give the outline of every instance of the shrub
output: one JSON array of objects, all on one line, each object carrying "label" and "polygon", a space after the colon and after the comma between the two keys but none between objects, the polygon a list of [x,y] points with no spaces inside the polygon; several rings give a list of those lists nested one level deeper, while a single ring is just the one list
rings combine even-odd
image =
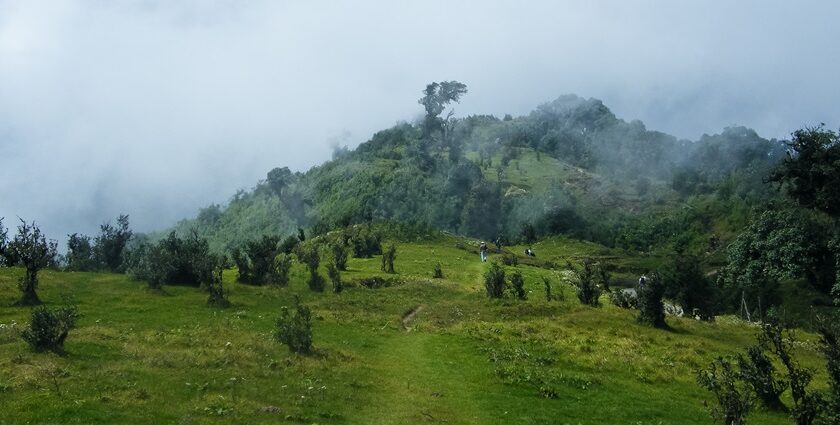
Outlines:
[{"label": "shrub", "polygon": [[710,414],[714,419],[723,421],[726,425],[743,425],[746,417],[750,410],[750,398],[749,391],[739,384],[738,376],[734,368],[731,360],[718,357],[708,367],[697,372],[697,381],[699,385],[712,392],[717,400],[717,406],[713,406],[710,410]]},{"label": "shrub", "polygon": [[187,238],[182,239],[173,231],[164,239],[155,244],[142,244],[128,255],[128,270],[135,278],[146,280],[150,289],[159,289],[165,284],[183,284],[195,286],[199,286],[208,282],[212,279],[213,270],[221,264],[221,259],[209,253],[209,245],[206,239],[200,237],[194,229]]},{"label": "shrub", "polygon": [[840,318],[836,317],[831,318],[820,316],[817,322],[817,329],[820,335],[820,350],[825,358],[827,371],[829,388],[826,397],[826,406],[823,419],[824,423],[835,425],[840,423]]},{"label": "shrub", "polygon": [[442,279],[444,276],[442,270],[441,264],[439,262],[435,264],[433,271],[433,278],[438,279]]},{"label": "shrub", "polygon": [[381,239],[377,234],[370,230],[368,226],[357,226],[349,230],[349,233],[346,237],[352,248],[354,257],[359,258],[371,258],[372,256],[382,254]]},{"label": "shrub", "polygon": [[303,260],[304,260],[309,271],[310,276],[308,283],[309,289],[316,292],[323,292],[324,288],[324,281],[318,272],[318,268],[320,264],[320,257],[317,246],[313,246],[305,252]]},{"label": "shrub", "polygon": [[18,283],[18,287],[22,294],[22,298],[18,301],[18,305],[36,305],[41,303],[36,291],[38,284],[37,274],[42,269],[48,266],[55,261],[57,243],[53,241],[48,242],[36,223],[28,224],[22,218],[16,236],[6,246],[4,255],[9,265],[20,265],[24,267],[25,273]]},{"label": "shrub", "polygon": [[290,235],[284,239],[280,244],[279,249],[282,252],[286,254],[291,254],[295,249],[298,245],[300,241],[295,235]]},{"label": "shrub", "polygon": [[665,319],[664,306],[662,299],[664,294],[665,289],[662,281],[658,273],[654,273],[646,282],[644,285],[637,288],[637,293],[639,312],[638,321],[651,326],[661,328],[666,327]]},{"label": "shrub", "polygon": [[552,294],[552,290],[550,281],[547,277],[543,276],[542,275],[542,279],[544,284],[545,295],[546,301],[551,302],[553,298]]},{"label": "shrub", "polygon": [[599,262],[596,267],[596,273],[597,277],[602,289],[607,292],[611,292],[610,285],[611,277],[605,265]]},{"label": "shrub", "polygon": [[388,273],[395,273],[394,266],[394,262],[396,255],[396,246],[392,243],[383,253],[382,257],[381,270]]},{"label": "shrub", "polygon": [[493,262],[484,276],[485,286],[488,297],[493,298],[500,298],[504,295],[505,281],[505,273],[502,267],[497,262]]},{"label": "shrub", "polygon": [[281,252],[275,257],[274,266],[270,278],[270,284],[278,286],[287,286],[289,282],[289,277],[292,264],[292,259],[291,255]]},{"label": "shrub", "polygon": [[328,275],[331,281],[333,288],[334,293],[342,293],[343,287],[341,280],[340,272],[337,267],[333,264],[328,264]]},{"label": "shrub", "polygon": [[518,258],[516,255],[512,254],[506,254],[502,256],[502,261],[504,265],[509,266],[514,266],[512,267],[518,266]]},{"label": "shrub", "polygon": [[759,345],[754,345],[747,350],[747,357],[739,354],[737,360],[739,367],[739,378],[752,388],[757,397],[764,406],[773,410],[782,411],[786,408],[780,400],[780,396],[785,390],[788,384],[783,380],[775,378],[775,369],[772,362],[765,353],[763,347]]},{"label": "shrub", "polygon": [[70,271],[93,271],[96,267],[96,262],[94,256],[94,250],[89,236],[74,233],[68,236],[66,260],[67,264],[66,269]]},{"label": "shrub", "polygon": [[75,323],[78,316],[76,309],[73,307],[62,307],[52,310],[42,306],[38,306],[32,310],[30,326],[22,331],[21,336],[29,345],[33,351],[41,352],[47,350],[62,354],[64,343],[71,329],[75,327]]},{"label": "shrub", "polygon": [[231,306],[223,286],[222,274],[223,270],[219,267],[211,276],[210,280],[205,283],[209,294],[207,302],[208,306],[214,307],[225,308]]},{"label": "shrub", "polygon": [[129,240],[133,237],[133,233],[129,228],[129,215],[120,215],[117,220],[117,226],[112,226],[109,222],[100,226],[100,235],[95,238],[95,256],[98,264],[106,270],[113,272],[121,272],[125,270],[125,249]]},{"label": "shrub", "polygon": [[579,281],[577,294],[578,298],[582,304],[596,307],[600,305],[600,299],[601,291],[594,282],[594,275],[592,261],[586,258],[583,263],[583,268],[578,274]]},{"label": "shrub", "polygon": [[609,297],[612,304],[625,309],[638,308],[638,298],[630,292],[618,289],[618,290],[610,292]]},{"label": "shrub", "polygon": [[332,257],[333,263],[337,270],[343,271],[346,270],[347,258],[348,257],[347,252],[343,244],[339,242],[334,242],[330,247],[332,253]]},{"label": "shrub", "polygon": [[371,276],[373,277],[363,278],[356,280],[357,284],[370,289],[374,289],[386,287],[395,286],[404,282],[395,277],[389,278],[385,278],[378,276]]},{"label": "shrub", "polygon": [[759,335],[759,344],[766,346],[779,360],[787,371],[787,378],[791,391],[791,397],[793,401],[793,406],[790,410],[791,415],[797,425],[810,425],[820,412],[823,402],[821,395],[816,391],[807,388],[813,376],[811,371],[800,366],[792,357],[792,350],[795,342],[792,334],[785,335],[783,324],[771,318],[762,325],[762,331]]},{"label": "shrub", "polygon": [[281,308],[280,315],[276,322],[276,328],[275,339],[280,342],[288,346],[290,352],[301,354],[308,354],[312,352],[311,310],[300,302],[299,297],[295,296],[291,312],[289,307],[285,306]]},{"label": "shrub", "polygon": [[524,280],[521,273],[518,271],[514,271],[510,277],[511,288],[514,295],[517,299],[523,300],[527,299],[527,295],[524,286]]}]

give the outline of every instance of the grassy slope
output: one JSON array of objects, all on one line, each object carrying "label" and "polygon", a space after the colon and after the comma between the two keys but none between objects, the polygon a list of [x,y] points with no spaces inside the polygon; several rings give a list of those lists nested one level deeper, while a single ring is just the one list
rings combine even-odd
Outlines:
[{"label": "grassy slope", "polygon": [[[725,318],[711,324],[670,317],[671,331],[649,329],[634,323],[634,313],[606,305],[598,309],[580,306],[560,273],[520,264],[529,292],[529,301],[489,301],[483,293],[481,275],[488,265],[480,263],[474,247],[456,248],[457,238],[442,238],[436,241],[399,245],[396,266],[406,284],[380,289],[350,288],[341,294],[311,294],[305,287],[303,268],[296,264],[291,287],[278,289],[234,285],[235,271],[224,274],[234,306],[223,311],[204,307],[206,295],[195,288],[167,287],[165,295],[146,292],[141,284],[120,275],[42,272],[40,294],[52,306],[70,297],[84,315],[66,343],[67,356],[31,353],[8,324],[28,321],[28,308],[9,307],[17,296],[15,281],[21,270],[0,269],[0,353],[0,423],[352,423],[375,424],[430,423],[556,423],[711,424],[702,403],[711,396],[695,384],[692,371],[718,354],[732,353],[753,342],[754,328]],[[288,304],[293,294],[300,294],[313,309],[316,356],[293,356],[270,336],[279,307]],[[573,257],[580,251],[600,252],[598,246],[555,240],[536,247],[538,253],[560,258]],[[378,274],[379,259],[351,259],[344,279]],[[797,354],[806,366],[823,368],[810,335]],[[548,274],[566,301],[545,302],[540,275]],[[775,424],[790,423],[784,415],[755,412],[749,423]],[[440,282],[427,279],[435,262],[440,261],[446,278]],[[403,324],[403,314],[420,306],[415,316]],[[556,393],[554,400],[541,396],[545,391]],[[821,371],[816,382],[824,387],[825,377]],[[261,411],[267,406],[276,406],[280,412]]]}]

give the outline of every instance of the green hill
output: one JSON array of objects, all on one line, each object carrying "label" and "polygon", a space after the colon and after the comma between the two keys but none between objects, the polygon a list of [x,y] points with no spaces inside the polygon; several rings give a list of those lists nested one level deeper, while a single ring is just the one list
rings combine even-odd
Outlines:
[{"label": "green hill", "polygon": [[[719,355],[737,352],[753,342],[757,328],[727,316],[710,323],[668,316],[669,332],[636,324],[635,311],[618,309],[604,299],[602,308],[580,306],[562,271],[526,265],[524,256],[517,268],[525,278],[528,300],[487,300],[481,278],[489,263],[478,262],[477,241],[442,235],[425,241],[398,244],[396,267],[398,284],[372,290],[351,282],[379,274],[379,258],[351,259],[342,279],[352,284],[342,294],[315,294],[306,289],[304,266],[295,264],[288,288],[256,287],[232,283],[236,272],[228,270],[223,274],[233,307],[221,310],[205,307],[207,293],[195,287],[167,286],[164,294],[146,291],[143,284],[123,275],[42,271],[40,292],[47,305],[74,302],[83,316],[66,343],[67,356],[31,353],[16,333],[28,319],[29,309],[13,307],[0,308],[0,423],[316,423],[323,424],[484,423],[559,423],[706,424],[711,422],[703,403],[712,402],[710,394],[695,384],[694,370]],[[290,304],[293,295],[299,295],[313,310],[315,355],[291,356],[285,346],[273,341],[274,323],[281,306]],[[546,258],[556,262],[589,254],[610,257],[616,262],[639,261],[594,244],[556,239],[537,245]],[[815,368],[817,387],[826,386],[824,369],[812,335],[800,333],[804,343],[797,346],[795,355],[806,366]],[[10,305],[16,300],[15,282],[21,269],[0,269],[0,305]],[[786,414],[758,411],[750,415],[750,423],[789,424]],[[548,277],[563,301],[545,301],[541,276]],[[435,262],[441,263],[445,279],[430,279]]]},{"label": "green hill", "polygon": [[[303,173],[293,173],[285,168],[276,168],[250,190],[237,193],[226,206],[212,205],[200,211],[196,218],[181,222],[174,228],[183,234],[193,229],[209,239],[214,250],[223,253],[263,234],[293,235],[299,226],[314,234],[356,223],[384,220],[423,226],[493,240],[500,236],[514,242],[520,240],[524,226],[533,226],[537,236],[565,235],[635,250],[667,245],[676,232],[688,234],[696,251],[702,251],[709,236],[718,233],[727,240],[743,225],[750,206],[775,195],[762,179],[783,153],[783,144],[763,139],[752,130],[736,127],[691,143],[647,128],[639,121],[624,122],[599,101],[569,95],[541,106],[527,116],[498,118],[491,116],[440,119],[445,130],[431,135],[424,134],[424,125],[403,123],[379,132],[354,150],[338,149],[334,159]],[[686,223],[676,230],[660,220],[678,214]],[[700,208],[703,214],[683,213],[685,208]]]}]

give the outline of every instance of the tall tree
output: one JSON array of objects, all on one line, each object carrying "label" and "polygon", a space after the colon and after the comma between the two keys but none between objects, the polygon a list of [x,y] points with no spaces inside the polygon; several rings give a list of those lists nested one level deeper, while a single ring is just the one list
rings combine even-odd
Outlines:
[{"label": "tall tree", "polygon": [[440,117],[448,104],[452,102],[459,102],[461,97],[468,92],[465,84],[452,80],[454,81],[443,81],[439,83],[435,82],[428,84],[423,92],[424,96],[417,101],[424,106],[426,112],[423,127],[423,134],[424,138],[430,138],[436,133],[442,133],[445,139],[447,127],[449,120],[453,114],[451,110],[445,119]]},{"label": "tall tree", "polygon": [[786,143],[789,148],[788,157],[768,176],[768,181],[777,183],[790,197],[804,207],[822,211],[836,218],[840,217],[840,136],[833,131],[827,130],[822,126],[802,129],[793,132],[792,140]]}]

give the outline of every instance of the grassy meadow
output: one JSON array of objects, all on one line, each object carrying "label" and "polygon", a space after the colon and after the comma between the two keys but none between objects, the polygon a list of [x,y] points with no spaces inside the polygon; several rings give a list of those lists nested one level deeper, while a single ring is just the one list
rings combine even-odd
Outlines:
[{"label": "grassy meadow", "polygon": [[[196,287],[166,286],[163,293],[147,291],[145,284],[123,275],[45,271],[40,274],[39,294],[48,306],[74,303],[82,316],[65,344],[66,355],[33,353],[17,334],[29,319],[29,308],[14,307],[20,269],[0,269],[0,424],[148,424],[253,424],[257,423],[352,424],[711,424],[704,402],[712,403],[711,395],[695,383],[694,371],[718,355],[734,353],[755,342],[756,328],[728,316],[711,323],[668,316],[669,330],[651,329],[635,323],[636,311],[618,309],[603,296],[601,308],[581,306],[561,267],[585,255],[600,256],[614,264],[618,276],[629,277],[649,259],[627,258],[596,245],[557,238],[534,245],[539,261],[522,258],[517,268],[525,277],[528,301],[487,299],[481,277],[490,264],[478,262],[477,242],[451,237],[399,244],[395,266],[401,284],[377,289],[350,285],[342,294],[309,292],[303,265],[295,264],[291,284],[286,288],[256,287],[235,283],[236,270],[227,270],[223,278],[233,306],[224,310],[206,307],[207,294]],[[312,309],[315,355],[297,356],[272,338],[278,312],[296,293]],[[803,364],[817,369],[816,386],[825,387],[825,373],[813,335],[802,332],[796,354]],[[344,281],[381,274],[378,258],[350,259]],[[750,424],[791,424],[787,415],[758,410],[747,418]],[[560,300],[546,301],[541,276],[548,276]],[[445,279],[432,279],[432,269],[440,261]],[[543,260],[550,260],[560,269],[538,267]]]}]

